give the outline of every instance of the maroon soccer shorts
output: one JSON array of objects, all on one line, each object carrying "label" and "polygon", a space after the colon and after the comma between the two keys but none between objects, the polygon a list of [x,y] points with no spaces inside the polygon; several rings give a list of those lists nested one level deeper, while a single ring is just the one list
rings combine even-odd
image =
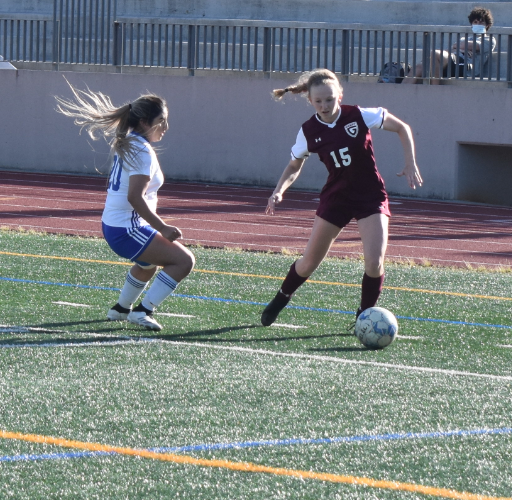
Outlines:
[{"label": "maroon soccer shorts", "polygon": [[353,219],[360,220],[374,214],[383,214],[390,217],[391,213],[389,209],[389,203],[387,199],[383,201],[368,202],[357,204],[353,204],[325,202],[321,200],[316,213],[317,216],[338,227],[343,228]]}]

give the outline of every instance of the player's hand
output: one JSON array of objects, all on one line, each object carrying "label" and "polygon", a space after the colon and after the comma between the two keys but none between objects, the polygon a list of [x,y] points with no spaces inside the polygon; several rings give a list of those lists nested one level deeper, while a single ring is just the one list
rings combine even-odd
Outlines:
[{"label": "player's hand", "polygon": [[415,163],[411,165],[407,165],[402,172],[395,174],[398,176],[405,176],[409,186],[413,189],[416,189],[416,186],[421,187],[423,183],[423,181],[418,168]]},{"label": "player's hand", "polygon": [[272,194],[269,199],[268,202],[265,212],[265,214],[270,215],[274,215],[275,213],[275,206],[276,204],[281,202],[282,200],[282,195],[280,194]]},{"label": "player's hand", "polygon": [[167,239],[172,242],[176,240],[177,239],[182,237],[182,233],[181,232],[177,227],[165,225],[159,232]]}]

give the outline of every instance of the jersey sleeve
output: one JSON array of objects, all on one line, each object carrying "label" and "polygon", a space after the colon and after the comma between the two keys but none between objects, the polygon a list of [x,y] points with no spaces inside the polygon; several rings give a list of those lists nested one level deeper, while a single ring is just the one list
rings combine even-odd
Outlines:
[{"label": "jersey sleeve", "polygon": [[134,141],[133,148],[131,153],[132,155],[130,168],[128,170],[128,175],[141,175],[152,176],[152,156],[150,150],[151,146],[145,142],[139,141]]},{"label": "jersey sleeve", "polygon": [[308,150],[307,141],[304,134],[302,127],[301,128],[296,139],[295,145],[292,147],[291,154],[292,159],[306,159],[310,154]]},{"label": "jersey sleeve", "polygon": [[380,107],[376,108],[359,108],[362,115],[363,119],[365,123],[369,129],[374,128],[382,128],[385,117],[388,111],[385,108]]}]

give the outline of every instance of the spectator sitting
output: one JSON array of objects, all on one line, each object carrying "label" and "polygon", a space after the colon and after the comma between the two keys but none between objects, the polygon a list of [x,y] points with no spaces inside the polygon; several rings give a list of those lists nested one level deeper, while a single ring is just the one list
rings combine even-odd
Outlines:
[{"label": "spectator sitting", "polygon": [[[487,63],[496,44],[496,39],[492,36],[486,34],[493,23],[493,18],[490,10],[482,7],[475,7],[468,16],[469,21],[476,36],[471,36],[466,45],[465,39],[460,39],[457,54],[457,41],[451,47],[451,55],[446,51],[435,50],[433,65],[434,70],[432,84],[440,84],[440,68],[443,67],[442,75],[444,78],[448,77],[449,63],[451,60],[449,77],[464,76],[464,68],[466,68],[466,75],[478,77],[483,73],[484,77],[487,67]],[[421,62],[413,69],[411,69],[402,83],[411,84],[419,83],[418,79],[422,78],[423,66]]]}]

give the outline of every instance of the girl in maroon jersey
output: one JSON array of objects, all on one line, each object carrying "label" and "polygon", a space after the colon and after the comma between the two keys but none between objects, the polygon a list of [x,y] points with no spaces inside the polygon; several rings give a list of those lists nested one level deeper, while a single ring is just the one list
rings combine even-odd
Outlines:
[{"label": "girl in maroon jersey", "polygon": [[384,183],[377,169],[372,144],[370,128],[376,127],[397,133],[401,141],[405,157],[405,169],[396,175],[404,176],[412,189],[423,184],[415,159],[414,142],[410,127],[382,108],[360,108],[356,106],[341,105],[343,90],[335,74],[325,68],[302,74],[296,84],[283,89],[274,90],[274,96],[279,100],[288,92],[296,94],[307,93],[307,97],[317,113],[302,125],[291,153],[291,158],[268,201],[266,214],[274,215],[276,203],[281,202],[284,193],[298,177],[305,161],[311,153],[317,153],[329,172],[328,179],[320,194],[320,201],[309,240],[302,257],[293,263],[277,294],[263,311],[261,321],[264,326],[271,325],[296,291],[320,265],[340,232],[352,219],[356,219],[363,246],[365,270],[362,281],[361,302],[356,314],[376,304],[383,287],[384,277],[384,259],[388,237],[388,221],[390,214]]}]

